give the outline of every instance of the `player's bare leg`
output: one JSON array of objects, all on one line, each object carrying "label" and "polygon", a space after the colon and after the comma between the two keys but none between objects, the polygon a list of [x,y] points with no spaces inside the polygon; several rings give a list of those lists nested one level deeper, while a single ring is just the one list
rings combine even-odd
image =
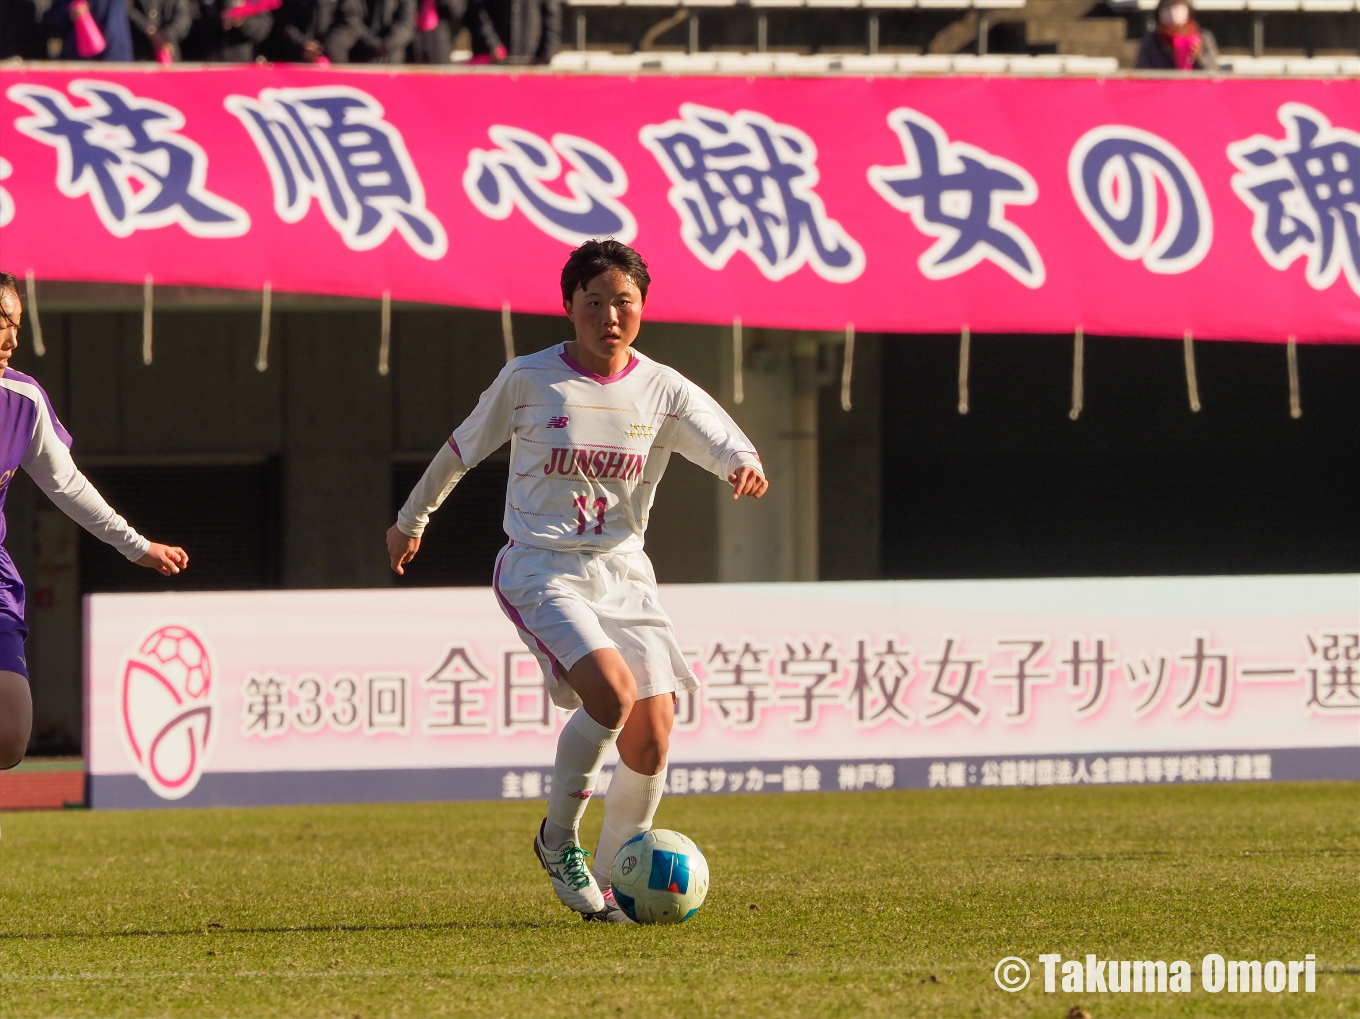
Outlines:
[{"label": "player's bare leg", "polygon": [[674,716],[674,694],[668,693],[639,700],[634,705],[616,742],[621,761],[634,772],[644,775],[656,775],[665,768]]},{"label": "player's bare leg", "polygon": [[605,814],[593,867],[593,875],[605,894],[607,910],[597,918],[617,922],[626,922],[627,918],[614,903],[610,890],[610,874],[614,858],[627,840],[650,829],[666,783],[666,764],[674,715],[674,696],[668,693],[637,701],[617,741],[620,759],[605,797]]},{"label": "player's bare leg", "polygon": [[28,680],[21,674],[9,671],[0,671],[0,770],[12,768],[23,760],[32,727],[32,702]]},{"label": "player's bare leg", "polygon": [[612,647],[591,651],[573,665],[566,677],[568,683],[581,699],[586,712],[599,723],[614,730],[624,726],[634,705],[637,689],[636,681],[621,654]]},{"label": "player's bare leg", "polygon": [[613,648],[591,651],[572,666],[565,678],[582,700],[583,707],[575,711],[560,734],[546,817],[535,840],[535,851],[550,878],[555,892],[566,906],[584,914],[596,914],[606,909],[605,899],[586,862],[589,854],[580,847],[577,830],[605,759],[633,709],[637,684],[621,655]]}]

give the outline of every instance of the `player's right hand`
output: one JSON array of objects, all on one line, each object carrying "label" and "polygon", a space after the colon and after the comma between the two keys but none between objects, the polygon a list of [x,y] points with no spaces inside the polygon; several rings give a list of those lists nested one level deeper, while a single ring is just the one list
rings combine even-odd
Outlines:
[{"label": "player's right hand", "polygon": [[135,564],[157,571],[166,576],[175,575],[188,567],[189,556],[182,548],[152,542],[146,554]]},{"label": "player's right hand", "polygon": [[414,558],[419,549],[421,541],[420,537],[411,537],[405,534],[395,524],[386,532],[386,543],[392,569],[399,575],[404,575],[403,566]]}]

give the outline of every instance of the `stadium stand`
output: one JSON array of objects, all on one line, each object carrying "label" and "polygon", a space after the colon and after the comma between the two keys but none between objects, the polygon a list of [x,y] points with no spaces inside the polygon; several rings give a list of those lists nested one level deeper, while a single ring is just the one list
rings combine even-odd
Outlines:
[{"label": "stadium stand", "polygon": [[[681,6],[670,0],[569,0],[563,46],[574,46],[575,55],[562,55],[562,68],[713,72],[706,60],[657,62],[656,56],[611,65],[604,55],[656,54],[831,55],[827,66],[789,62],[773,68],[759,60],[727,64],[733,73],[885,73],[974,72],[997,73],[1102,73],[1113,67],[1131,68],[1139,39],[1146,28],[1156,0],[919,0],[697,0]],[[1238,57],[1325,58],[1313,66],[1290,62],[1284,70],[1268,70],[1273,64],[1240,63],[1245,73],[1344,74],[1355,72],[1345,58],[1360,54],[1360,0],[1207,0],[1197,7],[1199,20],[1217,36],[1227,62],[1236,70]],[[906,57],[960,58],[965,56],[1017,58],[1004,61],[902,60]],[[840,59],[850,54],[898,59],[863,62]],[[1026,60],[1022,58],[1087,58],[1083,60]]]},{"label": "stadium stand", "polygon": [[[562,47],[550,63],[558,71],[601,73],[722,73],[800,75],[827,73],[1004,73],[1029,75],[1109,73],[1130,67],[1157,0],[867,0],[623,0],[563,0]],[[1356,75],[1360,70],[1360,0],[1201,0],[1196,16],[1219,42],[1224,71],[1246,75]],[[7,0],[4,33],[11,40],[0,55],[34,57],[40,51],[48,0]],[[474,14],[470,9],[459,32],[461,3],[442,6],[441,38],[453,39],[455,63],[470,56],[468,27]],[[427,60],[414,45],[408,60]],[[350,59],[363,59],[357,48]]]},{"label": "stadium stand", "polygon": [[976,56],[971,54],[953,55],[817,55],[754,53],[639,53],[620,55],[608,51],[560,51],[551,64],[556,69],[587,72],[628,73],[652,70],[671,73],[769,74],[793,75],[856,74],[1002,73],[1021,74],[1107,74],[1118,69],[1118,61],[1112,57],[1003,55]]},{"label": "stadium stand", "polygon": [[[555,70],[586,73],[871,74],[985,73],[992,74],[1106,74],[1133,67],[1139,39],[1151,23],[1154,0],[693,0],[561,0],[561,46],[551,60],[544,51],[509,62],[548,61]],[[1334,76],[1360,74],[1360,0],[1200,0],[1196,19],[1217,38],[1223,74]],[[0,0],[4,30],[0,58],[57,56],[62,48],[50,13],[67,0]],[[438,54],[420,41],[435,32],[418,33],[405,58],[412,62],[445,62],[450,39],[454,63],[473,57],[470,30],[479,14],[461,0],[448,0],[439,5]],[[226,49],[190,45],[200,32],[186,39],[183,57],[202,60],[283,59],[266,30],[260,41]],[[234,7],[234,0],[206,0],[194,6],[200,23]],[[480,0],[482,7],[531,3],[548,11],[553,0]],[[361,63],[374,47],[355,46],[347,58]],[[287,0],[291,8],[306,9],[311,0]],[[413,0],[386,0],[411,11]]]},{"label": "stadium stand", "polygon": [[[1317,65],[1288,64],[1282,71],[1275,64],[1258,64],[1240,57],[1347,57],[1360,53],[1360,2],[1356,0],[1203,0],[1195,5],[1199,22],[1215,34],[1224,57],[1230,58],[1233,73],[1261,74],[1282,73],[1305,74],[1328,73],[1325,62]],[[1132,35],[1144,28],[1157,0],[1109,0],[1108,11],[1126,18]]]}]

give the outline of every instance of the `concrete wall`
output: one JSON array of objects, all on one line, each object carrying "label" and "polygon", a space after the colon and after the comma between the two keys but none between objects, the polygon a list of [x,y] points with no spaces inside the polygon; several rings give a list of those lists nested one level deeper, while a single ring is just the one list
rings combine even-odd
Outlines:
[{"label": "concrete wall", "polygon": [[[852,371],[851,410],[842,409],[839,381],[824,385],[819,389],[818,542],[819,580],[849,580],[872,579],[881,577],[882,495],[882,420],[885,398],[882,376],[882,346],[885,338],[874,333],[856,337]],[[834,367],[838,375],[843,365],[838,349]]]},{"label": "concrete wall", "polygon": [[392,377],[376,372],[379,319],[374,313],[315,312],[283,316],[281,333],[283,389],[283,578],[287,587],[368,587],[389,585],[392,576],[382,553],[382,535],[391,522],[390,470],[394,427]]}]

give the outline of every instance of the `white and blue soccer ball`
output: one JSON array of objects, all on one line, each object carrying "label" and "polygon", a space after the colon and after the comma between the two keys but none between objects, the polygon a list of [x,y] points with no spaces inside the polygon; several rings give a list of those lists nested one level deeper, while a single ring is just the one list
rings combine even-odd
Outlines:
[{"label": "white and blue soccer ball", "polygon": [[611,884],[616,902],[631,919],[641,924],[671,924],[684,922],[696,914],[705,899],[709,884],[709,872],[706,859],[695,843],[685,835],[671,830],[656,829],[633,837],[623,844],[612,863]]}]

